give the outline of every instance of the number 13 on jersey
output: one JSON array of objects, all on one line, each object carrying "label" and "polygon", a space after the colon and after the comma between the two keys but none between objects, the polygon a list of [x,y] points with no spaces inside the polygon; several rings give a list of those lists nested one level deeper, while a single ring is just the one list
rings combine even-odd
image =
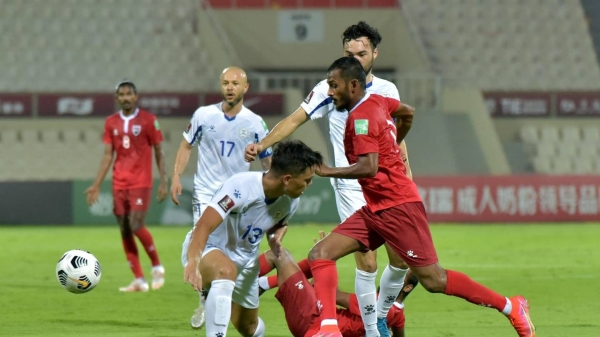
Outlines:
[{"label": "number 13 on jersey", "polygon": [[248,239],[248,240],[251,244],[255,244],[259,239],[263,231],[259,228],[252,228],[252,225],[248,225],[246,230],[242,237],[242,240]]}]

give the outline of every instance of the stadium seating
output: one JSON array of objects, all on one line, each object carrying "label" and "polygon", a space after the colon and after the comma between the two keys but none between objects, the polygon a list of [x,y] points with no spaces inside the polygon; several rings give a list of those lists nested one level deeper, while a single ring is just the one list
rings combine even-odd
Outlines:
[{"label": "stadium seating", "polygon": [[594,126],[588,126],[581,128],[574,126],[566,126],[559,128],[552,126],[543,126],[539,127],[531,125],[522,127],[519,133],[520,139],[524,144],[531,156],[531,163],[535,172],[551,174],[587,174],[600,173],[600,127]]},{"label": "stadium seating", "polygon": [[32,1],[2,0],[0,8],[0,47],[3,55],[0,59],[0,67],[4,70],[0,82],[0,92],[30,91],[47,92],[105,92],[123,78],[131,78],[143,91],[196,91],[206,89],[209,84],[204,80],[208,72],[214,73],[206,50],[201,50],[202,43],[195,29],[200,1],[190,0],[148,0],[149,5],[142,5],[135,1],[104,1],[86,0],[66,2],[62,0]]},{"label": "stadium seating", "polygon": [[579,1],[552,0],[515,0],[497,1],[475,0],[437,1],[405,0],[401,2],[406,13],[418,28],[419,35],[436,71],[447,77],[464,80],[485,90],[561,90],[600,89],[600,71],[582,7]]},{"label": "stadium seating", "polygon": [[[56,120],[21,121],[16,123],[8,122],[0,126],[0,157],[2,161],[0,168],[0,180],[55,180],[94,179],[104,148],[101,138],[101,131],[103,120],[96,119],[87,121],[75,120],[64,121]],[[171,172],[176,153],[182,138],[182,130],[189,121],[185,118],[161,119],[161,125],[164,141],[162,145],[169,172]],[[189,164],[186,169],[185,174],[192,175],[196,169],[197,150],[193,149]],[[153,168],[155,177],[159,176],[153,157]],[[112,172],[110,170],[107,177],[111,177]]]}]

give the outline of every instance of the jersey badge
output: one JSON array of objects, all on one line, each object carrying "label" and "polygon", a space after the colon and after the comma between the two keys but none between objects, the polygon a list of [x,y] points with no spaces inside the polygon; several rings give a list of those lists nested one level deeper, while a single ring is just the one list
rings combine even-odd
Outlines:
[{"label": "jersey badge", "polygon": [[115,127],[115,129],[113,129],[113,135],[116,136],[118,135],[118,131]]},{"label": "jersey badge", "polygon": [[227,195],[225,195],[218,203],[218,204],[224,212],[227,212],[235,205],[233,200]]},{"label": "jersey badge", "polygon": [[134,136],[138,136],[141,132],[141,125],[133,125],[132,128],[132,132]]},{"label": "jersey badge", "polygon": [[185,130],[185,133],[189,133],[190,129],[191,130],[192,125],[190,122]]},{"label": "jersey badge", "polygon": [[310,91],[312,92],[305,98],[304,103],[307,104],[310,102],[314,94],[314,91]]},{"label": "jersey badge", "polygon": [[209,127],[208,125],[208,131],[211,132],[216,132],[215,126],[214,125],[210,125]]},{"label": "jersey badge", "polygon": [[242,140],[243,139],[247,138],[249,134],[249,130],[246,128],[241,128],[239,131],[239,136]]},{"label": "jersey badge", "polygon": [[366,119],[358,119],[354,121],[355,130],[355,134],[358,135],[364,135],[368,134],[368,120]]}]

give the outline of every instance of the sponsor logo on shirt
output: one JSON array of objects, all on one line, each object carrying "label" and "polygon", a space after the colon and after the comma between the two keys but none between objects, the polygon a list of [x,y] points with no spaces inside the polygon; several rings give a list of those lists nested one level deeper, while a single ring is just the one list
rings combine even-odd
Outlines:
[{"label": "sponsor logo on shirt", "polygon": [[230,197],[227,195],[225,195],[218,203],[218,204],[224,212],[228,212],[235,204],[231,197]]},{"label": "sponsor logo on shirt", "polygon": [[138,136],[141,132],[141,125],[133,125],[132,128],[132,132],[134,136]]},{"label": "sponsor logo on shirt", "polygon": [[240,194],[239,190],[234,190],[234,194],[235,198],[239,199],[241,196],[241,192]]},{"label": "sponsor logo on shirt", "polygon": [[115,127],[115,129],[113,129],[113,135],[116,136],[118,135],[118,131]]},{"label": "sponsor logo on shirt", "polygon": [[368,120],[366,119],[360,119],[354,121],[355,130],[355,134],[358,135],[364,135],[368,134]]},{"label": "sponsor logo on shirt", "polygon": [[314,94],[314,91],[310,91],[312,92],[305,98],[304,103],[307,104],[310,102]]},{"label": "sponsor logo on shirt", "polygon": [[143,200],[140,198],[139,197],[136,201],[136,205],[143,205]]}]

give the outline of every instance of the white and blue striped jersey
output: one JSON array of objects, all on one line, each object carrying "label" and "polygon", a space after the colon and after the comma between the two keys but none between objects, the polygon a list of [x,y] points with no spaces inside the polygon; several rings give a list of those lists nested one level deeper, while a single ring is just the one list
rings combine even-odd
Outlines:
[{"label": "white and blue striped jersey", "polygon": [[[195,112],[187,128],[182,134],[191,146],[198,144],[198,162],[194,180],[193,204],[208,202],[224,181],[236,173],[249,171],[251,165],[244,160],[244,150],[247,145],[257,143],[265,137],[269,131],[267,126],[261,117],[244,107],[236,116],[229,118],[222,110],[222,103],[200,107]],[[258,155],[262,159],[272,155],[272,149],[268,148]]]},{"label": "white and blue striped jersey", "polygon": [[[345,167],[350,166],[345,155],[344,144],[344,135],[348,113],[347,111],[337,111],[331,99],[327,94],[329,87],[325,79],[316,85],[301,105],[311,119],[315,120],[328,115],[329,121],[329,133],[332,146],[329,149],[329,157],[333,159],[333,165],[336,167]],[[366,88],[367,93],[371,94],[375,94],[400,100],[399,93],[396,87],[392,82],[373,76],[372,82],[368,83]],[[357,179],[340,179],[332,178],[332,186],[342,189],[362,190]]]},{"label": "white and blue striped jersey", "polygon": [[205,249],[216,248],[221,249],[237,266],[246,266],[249,262],[258,259],[260,242],[267,231],[276,225],[287,223],[299,206],[299,198],[293,199],[287,196],[281,196],[274,200],[267,200],[265,196],[262,181],[263,172],[246,172],[236,174],[226,180],[211,200],[207,206],[214,209],[225,219],[210,235]]}]

